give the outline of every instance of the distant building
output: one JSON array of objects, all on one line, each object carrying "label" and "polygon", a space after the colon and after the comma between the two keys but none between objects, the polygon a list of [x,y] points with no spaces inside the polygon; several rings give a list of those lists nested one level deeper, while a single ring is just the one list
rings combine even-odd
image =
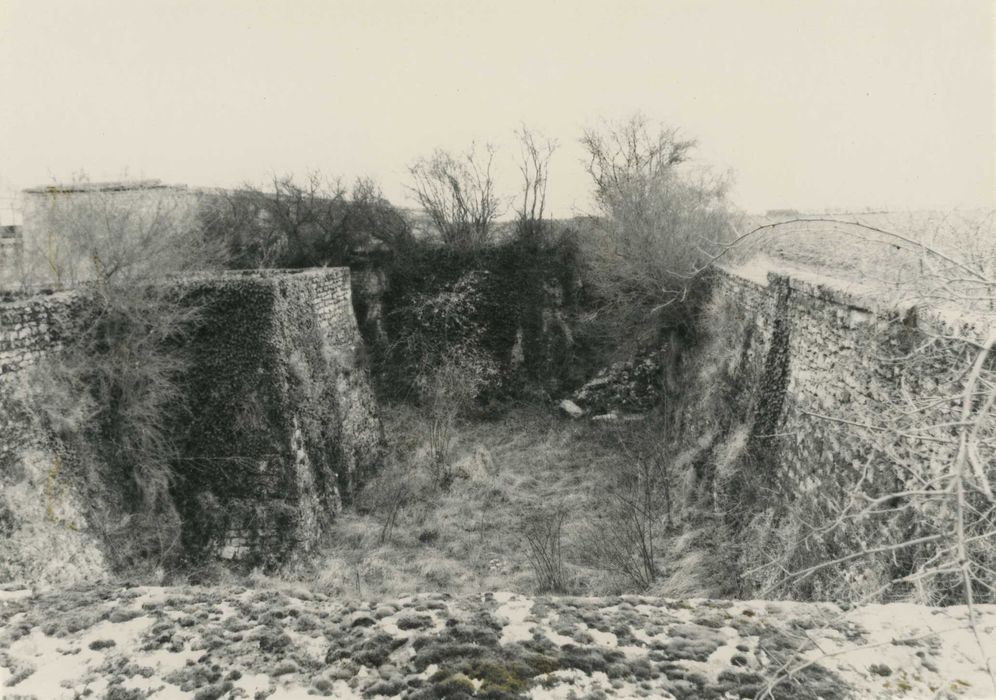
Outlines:
[{"label": "distant building", "polygon": [[13,282],[17,271],[21,265],[21,253],[22,243],[20,226],[12,225],[1,225],[0,230],[0,287],[5,286]]},{"label": "distant building", "polygon": [[167,185],[156,179],[108,182],[79,182],[33,187],[23,191],[22,202],[23,212],[18,276],[23,283],[62,286],[71,286],[94,276],[101,252],[113,250],[116,241],[151,235],[164,228],[195,226],[201,200],[206,192],[181,185]]}]

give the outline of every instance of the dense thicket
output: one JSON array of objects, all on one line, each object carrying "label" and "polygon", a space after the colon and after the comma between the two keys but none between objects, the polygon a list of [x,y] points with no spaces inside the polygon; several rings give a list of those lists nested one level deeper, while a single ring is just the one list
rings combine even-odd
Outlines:
[{"label": "dense thicket", "polygon": [[389,391],[405,394],[418,376],[444,352],[446,346],[462,344],[471,339],[500,369],[500,381],[489,388],[505,394],[521,392],[527,383],[538,390],[554,393],[581,382],[590,366],[590,342],[578,334],[580,310],[588,303],[576,233],[568,228],[541,240],[517,238],[472,251],[425,243],[411,247],[404,256],[395,256],[388,269],[389,286],[383,300],[389,343],[378,355],[378,370]]},{"label": "dense thicket", "polygon": [[217,242],[225,249],[229,266],[238,269],[271,268],[297,268],[350,265],[359,256],[379,249],[400,250],[413,239],[410,222],[384,198],[378,186],[371,180],[359,177],[349,190],[337,179],[328,179],[318,173],[311,173],[302,184],[290,176],[274,178],[271,189],[247,185],[240,189],[206,198],[200,209],[200,224],[208,239]]}]

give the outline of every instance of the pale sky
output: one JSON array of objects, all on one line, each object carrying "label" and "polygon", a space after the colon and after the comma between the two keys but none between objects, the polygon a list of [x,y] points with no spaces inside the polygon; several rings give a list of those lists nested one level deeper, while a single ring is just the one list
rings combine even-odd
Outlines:
[{"label": "pale sky", "polygon": [[555,216],[588,211],[590,190],[577,141],[583,127],[639,111],[699,139],[702,162],[736,172],[735,201],[752,212],[773,208],[865,208],[909,209],[996,206],[994,80],[994,0],[718,0],[639,2],[472,0],[393,1],[107,0],[0,0],[0,197],[23,187],[69,179],[81,169],[93,180],[146,177],[177,183],[226,187],[312,169],[343,176],[373,175],[395,203],[408,206],[406,165],[437,146],[460,150],[474,139],[501,147],[499,187],[511,195],[518,187],[513,130],[523,122],[560,140],[548,193]]}]

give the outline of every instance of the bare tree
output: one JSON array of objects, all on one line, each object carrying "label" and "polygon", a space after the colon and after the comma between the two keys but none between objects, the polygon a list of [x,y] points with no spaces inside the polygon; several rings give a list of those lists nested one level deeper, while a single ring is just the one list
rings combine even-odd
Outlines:
[{"label": "bare tree", "polygon": [[272,177],[272,189],[265,190],[248,184],[233,192],[220,194],[220,201],[205,209],[203,219],[205,228],[214,239],[224,241],[230,248],[232,263],[238,267],[301,267],[343,264],[355,242],[344,232],[346,189],[338,178],[329,179],[318,172],[310,172],[301,184],[290,175]]},{"label": "bare tree", "polygon": [[355,256],[377,248],[401,249],[411,241],[411,226],[405,217],[387,201],[377,183],[370,178],[358,178],[349,190],[339,178],[327,178],[313,171],[300,183],[293,176],[273,177],[271,189],[262,189],[251,185],[210,198],[202,210],[201,223],[212,239],[224,242],[230,252],[232,265],[242,268],[288,267],[293,268],[348,264]]},{"label": "bare tree", "polygon": [[523,125],[516,133],[520,147],[520,159],[519,166],[522,177],[522,187],[521,204],[517,211],[518,215],[518,231],[521,238],[534,239],[541,237],[544,232],[544,218],[549,177],[549,167],[550,161],[558,146],[557,142],[553,139],[542,136]]},{"label": "bare tree", "polygon": [[643,115],[637,114],[624,121],[604,124],[600,129],[585,129],[580,141],[588,156],[586,169],[594,182],[596,199],[603,208],[609,212],[619,205],[619,194],[634,184],[650,186],[656,179],[673,177],[675,167],[688,160],[696,144],[694,140],[682,140],[677,129],[654,125]]},{"label": "bare tree", "polygon": [[411,189],[420,205],[429,215],[446,245],[462,250],[473,250],[481,247],[489,242],[495,220],[501,214],[502,204],[496,193],[492,170],[496,149],[489,144],[481,155],[473,143],[465,154],[457,156],[441,149],[435,150],[431,156],[419,159],[408,168],[414,183]]},{"label": "bare tree", "polygon": [[346,210],[345,228],[353,232],[360,240],[359,247],[363,246],[365,241],[381,243],[389,249],[396,251],[404,250],[413,241],[412,228],[409,220],[387,200],[377,182],[370,177],[359,177],[355,181],[351,191],[351,197]]},{"label": "bare tree", "polygon": [[695,142],[681,139],[675,129],[653,126],[645,117],[637,116],[620,123],[608,123],[598,130],[587,130],[580,140],[588,155],[587,169],[594,185],[594,197],[600,211],[594,231],[583,239],[594,287],[607,304],[607,318],[624,328],[612,328],[612,336],[629,338],[650,326],[646,318],[670,307],[676,321],[682,320],[683,303],[694,288],[699,264],[709,256],[709,249],[726,238],[732,213],[726,199],[729,177],[682,166],[688,159]]}]

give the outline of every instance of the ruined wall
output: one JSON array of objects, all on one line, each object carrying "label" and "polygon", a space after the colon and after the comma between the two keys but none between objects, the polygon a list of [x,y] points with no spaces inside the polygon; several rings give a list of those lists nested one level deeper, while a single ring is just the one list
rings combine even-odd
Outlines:
[{"label": "ruined wall", "polygon": [[10,294],[0,298],[0,581],[27,580],[64,584],[87,580],[100,580],[107,574],[108,566],[97,535],[86,519],[87,504],[80,490],[69,486],[67,457],[56,443],[43,433],[37,416],[26,409],[24,398],[31,367],[71,336],[82,298],[72,291],[26,297]]},{"label": "ruined wall", "polygon": [[[582,291],[581,268],[577,246],[567,235],[553,242],[525,242],[513,240],[477,251],[460,251],[442,246],[415,246],[393,261],[366,260],[354,268],[353,299],[363,335],[374,356],[373,360],[380,379],[379,388],[409,397],[416,374],[424,370],[431,339],[446,336],[450,344],[464,342],[463,334],[473,333],[475,346],[502,370],[502,392],[544,390],[553,395],[582,383],[589,372],[595,353],[584,335],[578,333]],[[441,310],[426,313],[433,305]],[[444,324],[455,324],[445,331]]]},{"label": "ruined wall", "polygon": [[37,442],[30,428],[12,407],[12,397],[23,377],[23,372],[48,353],[61,346],[67,336],[71,335],[75,315],[80,308],[81,297],[73,291],[26,296],[10,294],[0,298],[0,406],[7,410],[0,410],[0,465],[23,446]]},{"label": "ruined wall", "polygon": [[[953,341],[935,340],[936,352],[900,361],[932,336],[956,336],[979,340],[985,326],[984,319],[965,317],[952,320],[854,295],[830,285],[771,272],[762,277],[728,269],[716,277],[714,296],[733,302],[743,323],[731,326],[743,351],[732,371],[740,373],[742,382],[753,389],[753,405],[748,408],[751,441],[779,454],[771,485],[788,493],[819,492],[831,497],[859,477],[867,464],[879,478],[912,479],[909,473],[887,475],[885,463],[917,464],[925,475],[933,465],[952,458],[953,445],[943,440],[897,440],[894,434],[865,427],[879,424],[897,406],[938,393],[966,366],[965,347]],[[937,417],[933,413],[922,412],[905,424],[915,433]]]},{"label": "ruined wall", "polygon": [[[800,557],[784,564],[793,570],[880,543],[905,539],[939,525],[928,498],[892,499],[880,517],[854,520],[805,539],[805,547],[793,549],[802,539],[805,523],[831,524],[846,507],[859,511],[864,497],[939,488],[938,476],[949,473],[957,451],[958,396],[977,348],[955,337],[980,343],[992,321],[984,317],[925,310],[850,293],[832,280],[751,267],[718,271],[704,321],[709,340],[700,352],[680,421],[686,445],[692,445],[700,493],[731,528],[737,542],[755,548],[744,555],[743,570],[776,556]],[[790,592],[795,598],[846,599],[849,593],[833,586],[861,586],[906,574],[914,555],[850,564],[845,571],[821,571]],[[993,465],[992,455],[985,454],[982,462]]]},{"label": "ruined wall", "polygon": [[60,345],[64,336],[71,326],[73,311],[79,305],[79,296],[72,291],[30,296],[10,295],[6,298],[0,297],[0,377],[30,366],[40,357]]},{"label": "ruined wall", "polygon": [[[184,520],[183,539],[188,560],[216,556],[269,567],[313,548],[321,539],[323,530],[379,460],[382,434],[364,362],[365,353],[352,309],[348,269],[214,273],[171,281],[202,309],[202,317],[189,347],[193,362],[183,381],[188,405],[174,417],[173,433],[182,450],[175,468],[174,501]],[[72,460],[41,428],[21,400],[33,365],[70,338],[86,296],[84,292],[64,292],[0,301],[0,479],[4,487],[0,505],[0,530],[16,553],[4,551],[6,561],[21,563],[0,569],[0,579],[42,576],[48,568],[73,570],[82,579],[99,578],[104,570],[98,539],[79,514],[85,512],[86,496],[72,488]],[[31,551],[46,528],[54,538],[76,538],[63,561]],[[71,514],[68,519],[52,506],[55,491]],[[66,566],[83,557],[100,563],[88,568]],[[19,493],[17,504],[6,497]]]},{"label": "ruined wall", "polygon": [[365,354],[352,309],[348,269],[233,273],[185,282],[187,292],[204,305],[206,320],[194,341],[196,356],[186,387],[192,410],[180,429],[186,464],[178,468],[177,502],[188,523],[184,536],[188,551],[264,565],[274,564],[295,553],[306,552],[320,541],[323,530],[379,461],[382,436],[363,358]]}]

